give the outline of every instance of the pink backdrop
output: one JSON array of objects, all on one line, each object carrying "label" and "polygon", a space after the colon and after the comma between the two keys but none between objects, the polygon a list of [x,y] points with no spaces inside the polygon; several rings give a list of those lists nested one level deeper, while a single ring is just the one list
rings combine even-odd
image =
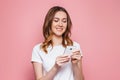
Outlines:
[{"label": "pink backdrop", "polygon": [[72,39],[80,43],[84,54],[83,63],[83,69],[85,77],[85,80],[120,80],[120,1],[118,0],[65,0],[0,0],[0,80],[34,80],[34,74],[33,70],[32,65],[30,62],[31,58],[31,54],[33,46],[43,40],[42,31],[42,26],[44,18],[49,8],[55,5],[57,5],[65,7],[68,11],[71,17],[73,24],[72,35]]}]

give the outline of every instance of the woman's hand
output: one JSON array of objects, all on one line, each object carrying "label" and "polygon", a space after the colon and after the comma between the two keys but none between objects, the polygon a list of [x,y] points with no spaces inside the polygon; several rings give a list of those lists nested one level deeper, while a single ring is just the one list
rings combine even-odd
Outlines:
[{"label": "woman's hand", "polygon": [[73,52],[71,56],[71,60],[73,72],[74,76],[74,80],[84,80],[82,69],[82,55],[80,54],[80,50],[77,50]]},{"label": "woman's hand", "polygon": [[59,56],[56,58],[55,65],[58,69],[59,68],[66,63],[69,62],[70,59],[68,55],[63,55]]},{"label": "woman's hand", "polygon": [[74,64],[76,64],[80,61],[82,56],[81,55],[79,50],[77,50],[73,52],[71,56],[71,62]]}]

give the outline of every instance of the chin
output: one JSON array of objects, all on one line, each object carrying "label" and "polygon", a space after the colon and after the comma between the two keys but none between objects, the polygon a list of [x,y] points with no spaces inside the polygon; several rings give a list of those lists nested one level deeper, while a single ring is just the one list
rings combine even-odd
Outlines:
[{"label": "chin", "polygon": [[64,34],[62,33],[58,34],[53,34],[56,36],[60,37]]},{"label": "chin", "polygon": [[56,34],[57,37],[61,37],[63,35],[61,34]]},{"label": "chin", "polygon": [[61,31],[56,31],[54,32],[53,32],[55,36],[57,36],[61,37],[64,33],[64,31],[59,32]]}]

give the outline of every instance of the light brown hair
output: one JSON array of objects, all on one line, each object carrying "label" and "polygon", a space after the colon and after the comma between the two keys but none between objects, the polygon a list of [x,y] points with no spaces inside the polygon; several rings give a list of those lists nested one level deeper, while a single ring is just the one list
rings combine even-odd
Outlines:
[{"label": "light brown hair", "polygon": [[45,18],[43,26],[43,35],[45,40],[44,41],[41,46],[41,47],[46,54],[47,52],[47,48],[49,45],[53,45],[52,38],[53,33],[51,29],[52,22],[54,17],[56,13],[56,12],[61,11],[65,12],[67,16],[67,26],[66,30],[63,34],[62,36],[63,38],[62,45],[65,47],[71,45],[73,45],[73,43],[71,39],[70,38],[71,34],[71,30],[72,24],[70,17],[68,13],[65,9],[65,8],[59,6],[55,6],[51,8],[48,12]]}]

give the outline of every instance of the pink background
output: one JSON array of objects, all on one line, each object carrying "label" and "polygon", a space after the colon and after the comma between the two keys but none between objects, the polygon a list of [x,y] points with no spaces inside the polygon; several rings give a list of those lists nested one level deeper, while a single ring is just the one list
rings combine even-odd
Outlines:
[{"label": "pink background", "polygon": [[43,41],[42,30],[41,31],[44,18],[49,8],[55,5],[57,5],[65,7],[69,13],[71,17],[73,24],[72,35],[72,39],[80,43],[83,51],[84,56],[83,61],[83,69],[85,77],[85,80],[120,80],[120,0],[67,0],[0,0],[0,80],[34,80],[34,74],[33,70],[32,65],[30,62],[32,49],[34,45],[42,41]]}]

